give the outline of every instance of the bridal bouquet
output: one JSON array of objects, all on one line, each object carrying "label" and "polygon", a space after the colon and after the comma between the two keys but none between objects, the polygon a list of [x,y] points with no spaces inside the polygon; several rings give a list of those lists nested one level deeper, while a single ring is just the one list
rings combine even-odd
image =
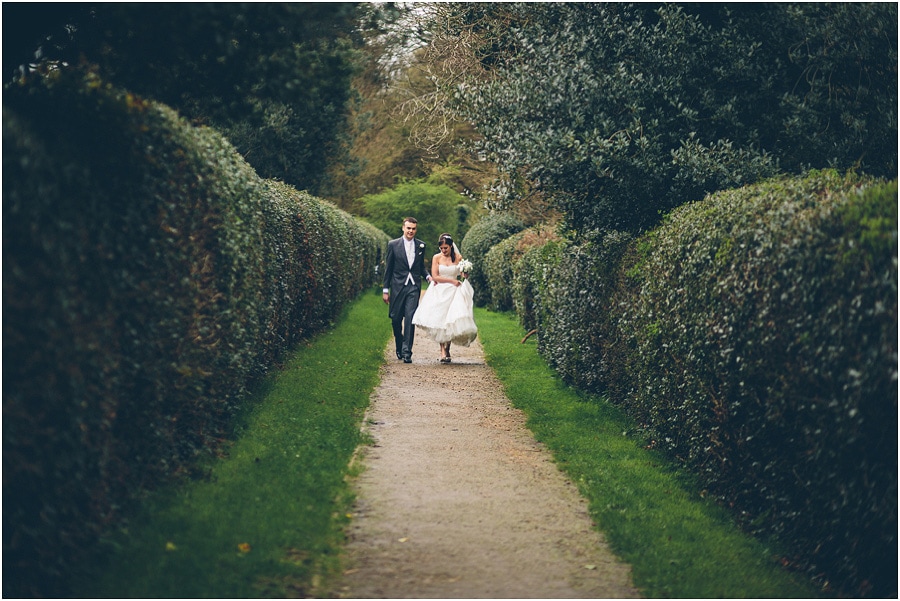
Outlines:
[{"label": "bridal bouquet", "polygon": [[466,259],[462,259],[458,265],[460,273],[463,279],[467,278],[472,268],[472,263]]}]

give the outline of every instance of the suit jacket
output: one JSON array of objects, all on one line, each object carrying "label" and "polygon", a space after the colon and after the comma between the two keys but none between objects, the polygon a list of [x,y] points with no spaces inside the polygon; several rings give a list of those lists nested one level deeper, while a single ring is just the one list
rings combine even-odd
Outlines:
[{"label": "suit jacket", "polygon": [[[425,253],[425,243],[417,238],[414,239],[415,251],[415,257],[412,267],[409,266],[404,243],[404,237],[389,241],[387,247],[383,288],[390,291],[390,303],[393,304],[394,300],[405,285],[408,276],[412,274],[415,285],[420,289],[422,284],[427,278],[429,274],[425,267],[424,261]],[[393,309],[389,312],[393,315]]]}]

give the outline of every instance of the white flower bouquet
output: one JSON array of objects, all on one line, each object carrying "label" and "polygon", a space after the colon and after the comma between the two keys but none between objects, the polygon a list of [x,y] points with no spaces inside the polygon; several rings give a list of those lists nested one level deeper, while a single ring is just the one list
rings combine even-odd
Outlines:
[{"label": "white flower bouquet", "polygon": [[467,278],[473,266],[471,262],[463,258],[458,265],[460,274],[463,279]]}]

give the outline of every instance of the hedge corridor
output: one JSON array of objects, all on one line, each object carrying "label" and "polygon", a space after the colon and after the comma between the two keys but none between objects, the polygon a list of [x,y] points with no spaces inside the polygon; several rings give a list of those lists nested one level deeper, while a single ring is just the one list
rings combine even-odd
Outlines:
[{"label": "hedge corridor", "polygon": [[260,179],[223,137],[211,129],[192,126],[168,108],[114,88],[90,74],[56,71],[5,91],[3,113],[3,540],[4,596],[66,596],[65,573],[100,532],[120,518],[124,508],[145,490],[166,479],[189,471],[199,456],[216,452],[248,390],[293,345],[330,322],[347,302],[373,283],[387,236],[329,204],[280,183]]},{"label": "hedge corridor", "polygon": [[521,225],[510,235],[511,218],[495,218],[463,239],[462,253],[481,260],[483,289],[476,301],[500,310],[515,310],[524,328],[537,330],[539,351],[567,382],[590,392],[604,393],[636,420],[649,444],[662,449],[696,475],[701,488],[731,510],[748,531],[775,537],[790,550],[794,569],[804,569],[825,589],[843,596],[897,596],[897,183],[829,171],[816,171],[715,194],[672,211],[659,227],[639,237],[612,231],[578,237]]}]

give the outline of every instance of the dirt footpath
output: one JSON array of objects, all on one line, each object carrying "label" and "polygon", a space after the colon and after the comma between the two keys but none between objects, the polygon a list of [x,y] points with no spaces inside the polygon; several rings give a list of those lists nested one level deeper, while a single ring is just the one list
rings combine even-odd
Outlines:
[{"label": "dirt footpath", "polygon": [[438,345],[420,336],[415,343],[412,365],[395,360],[392,340],[386,350],[387,363],[364,424],[376,444],[361,449],[365,471],[355,482],[358,498],[348,538],[346,571],[331,596],[345,598],[623,598],[640,596],[631,584],[630,568],[616,560],[591,522],[584,499],[553,463],[550,453],[533,439],[521,412],[511,406],[492,370],[486,364],[478,340],[470,348],[452,347],[452,364],[440,364]]}]

